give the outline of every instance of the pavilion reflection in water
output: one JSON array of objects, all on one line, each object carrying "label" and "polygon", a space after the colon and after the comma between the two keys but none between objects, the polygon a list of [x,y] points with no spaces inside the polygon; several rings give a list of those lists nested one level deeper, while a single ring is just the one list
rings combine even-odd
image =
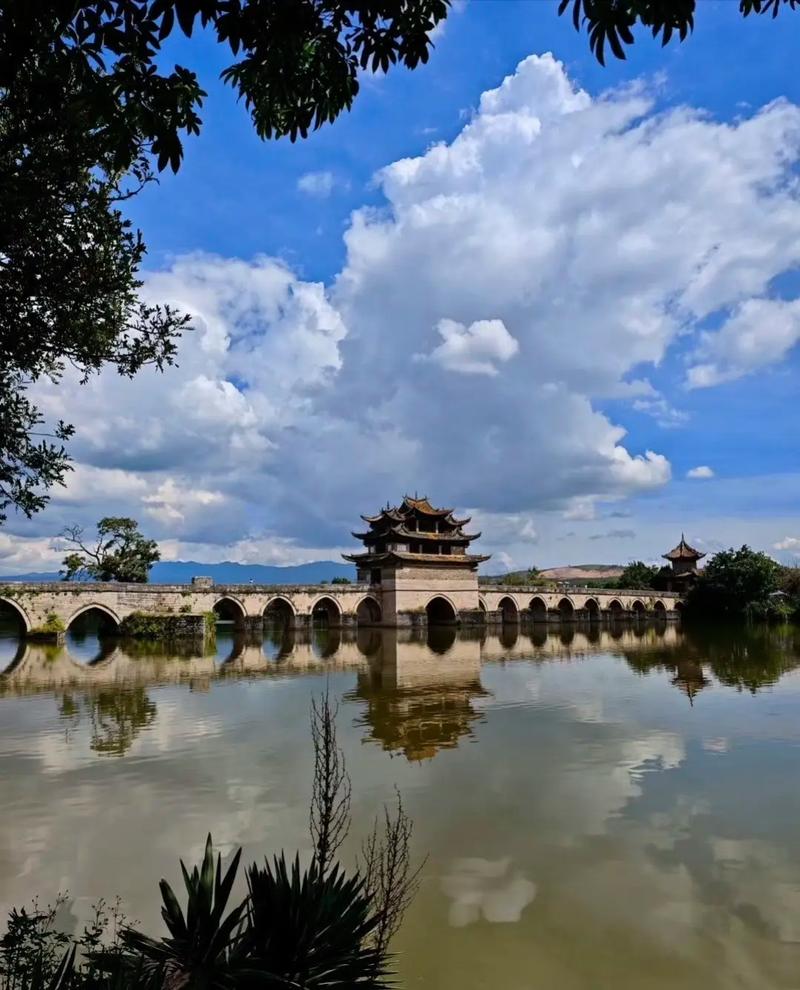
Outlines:
[{"label": "pavilion reflection in water", "polygon": [[754,693],[799,666],[800,634],[793,628],[730,631],[728,635],[686,632],[671,624],[595,628],[514,627],[500,631],[458,631],[453,627],[430,628],[427,633],[386,629],[295,631],[276,628],[260,639],[220,638],[215,651],[188,646],[167,651],[110,640],[86,644],[68,642],[65,647],[3,641],[7,666],[0,676],[0,707],[7,696],[54,693],[66,730],[87,719],[91,726],[92,750],[103,755],[123,755],[137,736],[157,720],[157,685],[179,684],[203,692],[222,680],[313,675],[336,671],[353,674],[353,686],[345,689],[345,701],[357,709],[355,720],[367,739],[412,761],[426,760],[473,737],[493,702],[481,677],[486,664],[525,662],[587,661],[601,653],[622,659],[634,672],[648,676],[661,674],[692,703],[715,683]]}]

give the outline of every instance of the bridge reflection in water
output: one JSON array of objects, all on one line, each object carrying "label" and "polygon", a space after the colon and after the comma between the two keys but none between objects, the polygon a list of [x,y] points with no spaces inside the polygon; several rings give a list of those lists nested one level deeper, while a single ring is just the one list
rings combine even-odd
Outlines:
[{"label": "bridge reflection in water", "polygon": [[434,628],[418,633],[385,629],[295,631],[276,628],[257,638],[222,634],[211,651],[186,645],[164,649],[103,639],[97,630],[85,630],[62,647],[21,642],[0,628],[0,707],[8,697],[52,692],[66,726],[88,719],[91,726],[91,749],[102,755],[123,755],[139,733],[156,723],[159,686],[174,684],[205,692],[222,681],[351,672],[354,679],[344,698],[357,708],[356,722],[367,739],[410,760],[426,760],[473,737],[493,698],[483,673],[492,665],[523,661],[544,664],[585,660],[604,654],[617,658],[637,674],[663,676],[692,703],[716,683],[756,693],[799,665],[800,633],[791,629],[705,634],[657,624],[555,629],[551,626],[512,627],[497,631]]}]

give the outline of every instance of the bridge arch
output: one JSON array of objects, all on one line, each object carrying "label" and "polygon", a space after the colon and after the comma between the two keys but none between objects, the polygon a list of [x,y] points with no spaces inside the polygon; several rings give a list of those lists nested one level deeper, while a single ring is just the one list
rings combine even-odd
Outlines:
[{"label": "bridge arch", "polygon": [[657,599],[654,603],[654,611],[657,617],[662,618],[666,616],[667,611],[667,607],[662,599]]},{"label": "bridge arch", "polygon": [[631,612],[637,617],[641,617],[645,615],[646,609],[645,603],[640,600],[642,599],[635,599],[631,604]]},{"label": "bridge arch", "polygon": [[483,596],[479,595],[478,604],[478,609],[480,614],[480,618],[482,622],[486,622],[488,611],[488,607],[486,602]]},{"label": "bridge arch", "polygon": [[263,611],[263,618],[270,624],[285,628],[292,625],[296,615],[296,611],[292,602],[287,598],[283,596],[277,596],[269,600]]},{"label": "bridge arch", "polygon": [[590,622],[596,622],[600,621],[601,613],[599,602],[594,597],[590,597],[585,600],[584,608],[587,616]]},{"label": "bridge arch", "polygon": [[341,607],[337,600],[329,595],[322,595],[313,602],[311,609],[312,624],[320,625],[324,625],[332,627],[341,625],[342,611]]},{"label": "bridge arch", "polygon": [[380,624],[382,617],[382,609],[379,601],[372,595],[365,595],[358,603],[355,610],[356,618],[359,625],[367,626]]},{"label": "bridge arch", "polygon": [[0,612],[4,611],[15,616],[20,622],[25,633],[29,632],[32,626],[30,619],[23,607],[17,603],[14,599],[5,597],[0,597]]},{"label": "bridge arch", "polygon": [[438,595],[431,598],[426,605],[426,612],[429,625],[454,624],[458,622],[458,611],[453,603],[447,596],[442,595]]},{"label": "bridge arch", "polygon": [[498,607],[503,623],[513,623],[519,621],[519,609],[516,602],[512,597],[507,595],[499,600]]},{"label": "bridge arch", "polygon": [[574,604],[570,598],[565,596],[558,601],[557,608],[559,618],[563,621],[570,621],[574,620],[575,610]]},{"label": "bridge arch", "polygon": [[69,619],[66,624],[66,628],[69,630],[77,620],[91,613],[95,613],[104,618],[107,624],[109,620],[113,623],[115,630],[119,628],[120,623],[120,619],[116,613],[104,604],[93,602],[85,605],[76,610]]},{"label": "bridge arch", "polygon": [[245,621],[246,611],[243,604],[236,597],[229,595],[225,595],[216,601],[213,607],[213,612],[217,615],[217,622],[231,623],[235,629],[240,629],[244,627]]},{"label": "bridge arch", "polygon": [[534,596],[529,603],[529,610],[534,621],[546,621],[547,617],[547,605],[545,600],[540,596]]},{"label": "bridge arch", "polygon": [[608,603],[607,608],[608,614],[614,618],[621,618],[624,612],[624,608],[620,600],[615,598]]}]

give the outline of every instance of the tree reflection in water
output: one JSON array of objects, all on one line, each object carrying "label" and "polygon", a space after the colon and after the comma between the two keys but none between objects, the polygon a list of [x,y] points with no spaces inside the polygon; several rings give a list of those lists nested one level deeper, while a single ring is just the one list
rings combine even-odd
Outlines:
[{"label": "tree reflection in water", "polygon": [[88,718],[91,729],[90,749],[99,755],[122,756],[128,751],[142,730],[154,724],[157,716],[157,705],[148,696],[144,687],[110,687],[78,697],[72,692],[64,692],[59,703],[59,715],[71,730],[80,725],[84,718]]}]

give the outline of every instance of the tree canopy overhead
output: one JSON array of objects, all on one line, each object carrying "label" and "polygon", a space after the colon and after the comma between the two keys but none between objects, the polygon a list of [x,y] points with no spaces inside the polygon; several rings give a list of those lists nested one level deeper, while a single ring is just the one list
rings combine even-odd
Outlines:
[{"label": "tree canopy overhead", "polygon": [[63,481],[70,462],[63,444],[73,433],[68,423],[48,423],[28,394],[36,380],[58,381],[70,366],[84,379],[108,365],[129,376],[149,363],[161,368],[174,361],[177,339],[189,320],[166,307],[144,306],[138,294],[145,243],[122,214],[121,203],[145,187],[160,169],[181,167],[184,136],[199,134],[204,93],[195,72],[181,65],[167,66],[163,45],[174,32],[189,36],[205,28],[230,49],[232,61],[222,74],[245,104],[261,138],[304,137],[353,105],[360,70],[385,71],[397,63],[412,69],[429,58],[432,31],[448,12],[447,0],[51,0],[0,0],[0,307],[0,524],[11,506],[30,516],[47,504],[46,489]]},{"label": "tree canopy overhead", "polygon": [[[559,0],[559,14],[570,13],[576,30],[587,30],[591,52],[604,66],[606,45],[617,59],[626,59],[625,48],[634,44],[636,29],[640,27],[649,31],[654,39],[660,40],[664,47],[676,36],[683,42],[694,28],[698,0]],[[776,18],[782,9],[796,10],[800,5],[800,0],[739,0],[738,9],[744,17],[754,14],[765,14]]]}]

